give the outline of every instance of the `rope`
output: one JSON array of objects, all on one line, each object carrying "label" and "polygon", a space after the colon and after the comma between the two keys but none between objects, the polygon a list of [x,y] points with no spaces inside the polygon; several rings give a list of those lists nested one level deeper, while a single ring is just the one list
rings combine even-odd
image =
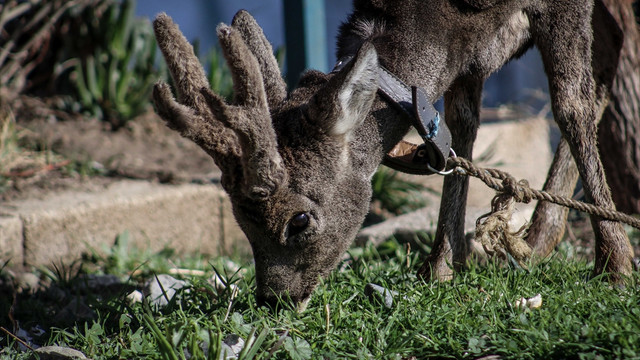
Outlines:
[{"label": "rope", "polygon": [[525,267],[524,261],[531,255],[531,249],[523,239],[529,225],[524,226],[516,231],[510,231],[509,223],[515,202],[528,203],[532,200],[546,201],[603,218],[607,220],[622,222],[640,230],[640,219],[617,211],[539,190],[532,189],[526,180],[517,181],[514,177],[507,173],[496,169],[476,167],[471,161],[460,157],[449,157],[448,166],[456,169],[456,174],[476,177],[498,192],[491,203],[491,212],[481,216],[476,223],[476,238],[483,246],[486,252],[490,255],[504,248],[521,266]]}]

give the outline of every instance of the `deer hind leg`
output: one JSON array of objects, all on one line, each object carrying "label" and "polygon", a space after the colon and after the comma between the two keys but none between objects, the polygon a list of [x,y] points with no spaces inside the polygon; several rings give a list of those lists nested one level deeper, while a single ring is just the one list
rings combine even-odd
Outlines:
[{"label": "deer hind leg", "polygon": [[[541,201],[536,206],[532,219],[532,223],[528,231],[526,240],[533,250],[535,255],[541,258],[547,257],[561,240],[565,232],[568,213],[569,209],[549,202]],[[558,146],[544,186],[543,190],[553,194],[570,197],[576,185],[579,174],[572,156],[567,142],[563,139]]]},{"label": "deer hind leg", "polygon": [[[454,176],[446,176],[444,180],[438,223],[435,240],[431,252],[419,271],[418,274],[425,279],[447,280],[451,278],[454,270],[458,271],[464,266],[469,252],[469,248],[464,232],[465,214],[468,189],[468,177]],[[452,147],[458,155],[471,160],[473,144],[479,124],[479,114],[483,79],[467,78],[457,79],[445,95],[445,117],[452,134]]]},{"label": "deer hind leg", "polygon": [[[541,200],[536,206],[527,235],[526,240],[533,250],[536,257],[543,258],[548,257],[562,239],[566,228],[569,208]],[[549,170],[543,190],[549,193],[571,198],[579,176],[578,170],[572,156],[570,148],[566,140],[561,139],[556,151],[553,161]],[[596,118],[600,119],[606,106],[606,91],[598,91],[598,110]]]},{"label": "deer hind leg", "polygon": [[[591,64],[591,51],[592,35],[590,27],[591,17],[591,8],[583,2],[550,2],[561,9],[551,9],[548,14],[539,18],[534,25],[534,40],[540,50],[549,81],[552,105],[554,116],[575,160],[588,199],[596,205],[608,208],[614,208],[610,191],[606,183],[603,167],[597,149],[597,119],[599,112]],[[597,216],[590,216],[595,235],[596,245],[595,274],[607,272],[613,282],[620,280],[622,275],[631,274],[632,249],[628,238],[620,223],[605,220]]]},{"label": "deer hind leg", "polygon": [[[596,84],[596,95],[598,110],[596,118],[600,120],[607,106],[617,70],[624,34],[619,28],[615,18],[611,15],[602,2],[596,2],[592,19],[593,34],[594,34],[592,51],[593,55],[592,66]],[[538,257],[547,257],[562,239],[566,225],[568,208],[552,204],[548,202],[539,202],[537,206],[528,232],[527,241]],[[571,196],[578,178],[578,171],[574,162],[567,142],[563,139],[559,145],[553,162],[548,174],[544,190],[550,193],[566,196]]]}]

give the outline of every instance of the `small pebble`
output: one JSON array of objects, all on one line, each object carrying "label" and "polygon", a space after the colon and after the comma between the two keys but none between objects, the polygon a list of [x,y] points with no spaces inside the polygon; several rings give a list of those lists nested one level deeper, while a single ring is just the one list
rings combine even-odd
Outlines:
[{"label": "small pebble", "polygon": [[40,285],[40,281],[39,277],[32,273],[26,272],[22,273],[16,274],[15,281],[18,292],[22,292],[35,293],[38,289]]},{"label": "small pebble", "polygon": [[[210,278],[208,279],[208,283],[215,287],[218,291],[222,291],[226,289],[227,286],[217,274],[215,274]],[[237,291],[238,286],[234,284],[230,284],[229,286],[231,291]]]},{"label": "small pebble", "polygon": [[524,308],[532,309],[536,309],[541,307],[542,305],[542,299],[541,294],[538,294],[533,297],[526,299],[523,297],[515,301],[514,307],[518,309],[526,309]]},{"label": "small pebble", "polygon": [[385,288],[379,285],[371,283],[368,283],[365,287],[364,292],[371,300],[375,296],[381,296],[384,304],[388,309],[392,308],[393,304],[393,297],[398,295],[398,293]]},{"label": "small pebble", "polygon": [[162,307],[166,306],[176,293],[176,291],[188,285],[186,282],[181,280],[176,279],[169,275],[164,274],[160,274],[149,279],[146,284],[145,284],[150,304]]},{"label": "small pebble", "polygon": [[144,296],[141,291],[135,290],[133,291],[127,295],[127,298],[130,304],[141,303],[143,300]]},{"label": "small pebble", "polygon": [[52,360],[81,359],[87,359],[87,357],[81,352],[77,350],[70,348],[58,346],[46,346],[35,350],[31,357],[28,359]]},{"label": "small pebble", "polygon": [[236,359],[244,347],[245,345],[245,341],[239,335],[235,334],[230,334],[225,337],[222,344],[221,355],[221,359],[225,360],[230,359]]}]

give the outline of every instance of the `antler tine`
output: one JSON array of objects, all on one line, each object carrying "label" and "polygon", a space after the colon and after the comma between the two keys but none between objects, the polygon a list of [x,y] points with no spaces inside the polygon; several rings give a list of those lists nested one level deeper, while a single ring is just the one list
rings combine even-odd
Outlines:
[{"label": "antler tine", "polygon": [[206,75],[197,57],[195,56],[193,48],[181,32],[178,27],[167,14],[161,13],[156,18],[153,23],[154,30],[159,47],[165,59],[172,77],[177,88],[177,93],[179,102],[190,107],[194,107],[197,112],[206,113],[208,110],[202,101],[200,93],[201,88],[209,85]]},{"label": "antler tine", "polygon": [[[274,129],[269,125],[268,127],[262,126],[260,122],[254,122],[246,116],[256,115],[250,108],[248,113],[233,113],[240,110],[236,107],[226,109],[220,114],[221,118],[229,128],[235,131],[242,146],[242,165],[244,185],[244,191],[249,197],[257,199],[265,198],[273,194],[276,190],[285,180],[285,172],[282,160],[277,150],[277,145]],[[213,109],[220,108],[221,99],[208,88],[201,88],[202,94],[207,104]],[[267,114],[257,114],[256,120],[266,115]]]},{"label": "antler tine", "polygon": [[235,102],[240,105],[267,109],[267,102],[262,73],[256,58],[249,50],[240,33],[235,29],[225,24],[220,24],[217,28],[218,38],[232,75],[233,79],[235,94]]},{"label": "antler tine", "polygon": [[282,76],[270,42],[266,38],[262,29],[251,15],[246,10],[240,10],[235,16],[232,22],[232,26],[240,32],[247,46],[255,56],[260,66],[262,72],[265,89],[270,108],[272,108],[277,104],[285,99],[287,95],[287,88]]},{"label": "antler tine", "polygon": [[[242,146],[242,164],[244,179],[245,193],[251,198],[263,198],[272,194],[283,180],[285,172],[282,160],[278,152],[276,134],[272,125],[261,70],[257,60],[248,47],[238,30],[222,23],[217,30],[220,43],[234,80],[235,95],[238,106],[232,106],[220,118],[227,127],[235,131]],[[202,88],[202,95],[213,108],[217,107],[219,103],[212,92],[207,88]]]},{"label": "antler tine", "polygon": [[178,91],[178,102],[174,99],[169,85],[161,81],[156,84],[153,91],[153,100],[155,104],[157,113],[164,119],[169,127],[177,131],[183,136],[192,140],[210,155],[223,172],[223,184],[233,184],[238,175],[237,166],[240,162],[241,152],[237,135],[234,131],[226,127],[220,120],[225,110],[228,106],[220,99],[217,107],[213,107],[205,101],[200,89],[210,87],[199,61],[195,55],[191,46],[168,15],[161,13],[154,21],[154,29],[158,44],[164,56]]},{"label": "antler tine", "polygon": [[223,172],[223,184],[229,193],[239,190],[253,198],[264,198],[272,194],[285,179],[286,174],[282,160],[278,152],[276,134],[272,125],[260,65],[237,30],[226,25],[218,26],[218,37],[234,80],[236,105],[229,105],[218,95],[211,91],[203,70],[191,47],[178,28],[166,14],[160,14],[154,22],[156,37],[178,89],[179,101],[174,100],[168,85],[160,82],[155,86],[153,96],[157,111],[169,126],[195,142],[211,155]]},{"label": "antler tine", "polygon": [[174,130],[178,131],[181,135],[192,140],[207,152],[216,160],[220,155],[225,156],[233,153],[232,148],[229,143],[220,141],[220,135],[226,132],[225,136],[230,136],[237,144],[237,139],[234,133],[225,128],[220,122],[210,122],[205,120],[202,115],[198,113],[192,108],[182,104],[174,100],[169,87],[165,82],[158,82],[154,87],[152,96],[155,104],[158,115],[166,121],[168,126]]}]

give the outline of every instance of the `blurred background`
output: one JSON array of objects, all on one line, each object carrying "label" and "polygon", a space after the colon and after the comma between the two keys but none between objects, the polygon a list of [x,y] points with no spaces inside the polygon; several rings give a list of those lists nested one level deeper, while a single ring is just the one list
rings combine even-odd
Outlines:
[{"label": "blurred background", "polygon": [[[268,39],[272,42],[274,49],[282,48],[286,45],[285,32],[285,18],[290,17],[297,18],[301,15],[292,10],[292,6],[285,6],[286,0],[237,0],[233,1],[211,0],[194,0],[177,2],[170,0],[137,0],[136,15],[152,19],[159,12],[166,12],[175,20],[190,41],[198,39],[202,50],[217,46],[215,27],[221,22],[229,23],[238,9],[244,9],[250,12],[263,28]],[[537,51],[530,51],[521,58],[508,64],[486,82],[483,103],[486,107],[495,107],[505,104],[519,103],[535,112],[548,103],[546,77]],[[324,57],[324,60],[313,62],[310,67],[323,71],[329,71],[335,62],[335,46],[338,29],[341,23],[347,19],[352,7],[351,1],[339,0],[313,0],[311,6],[323,5],[324,16],[318,9],[310,9],[315,17],[325,17],[319,29],[324,31],[325,35],[320,37],[324,44],[313,44],[314,57]],[[288,65],[285,61],[285,72]]]}]

